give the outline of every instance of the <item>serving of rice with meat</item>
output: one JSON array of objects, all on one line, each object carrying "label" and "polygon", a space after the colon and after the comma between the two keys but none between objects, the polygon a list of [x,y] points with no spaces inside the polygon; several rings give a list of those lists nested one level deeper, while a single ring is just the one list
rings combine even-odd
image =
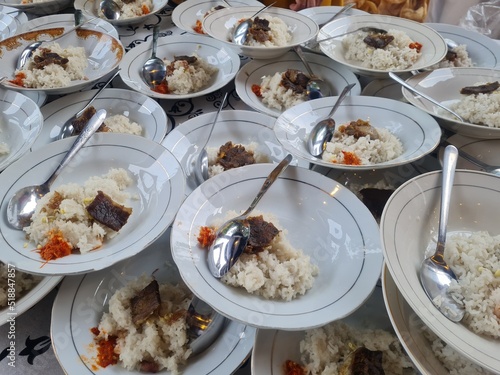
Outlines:
[{"label": "serving of rice with meat", "polygon": [[153,91],[165,94],[177,94],[179,95],[197,92],[206,87],[212,78],[212,76],[218,72],[218,68],[208,63],[202,58],[195,53],[189,56],[175,56],[173,61],[164,58],[165,65],[167,66],[167,75],[163,82],[155,87]]},{"label": "serving of rice with meat", "polygon": [[[266,213],[258,213],[248,218],[250,226],[250,238],[246,248],[237,261],[221,279],[223,283],[233,286],[243,288],[249,293],[261,296],[267,299],[278,299],[290,301],[306,293],[313,286],[315,278],[319,272],[318,266],[312,263],[310,257],[301,250],[293,247],[287,239],[287,231],[279,226],[278,218]],[[237,212],[229,211],[226,215],[224,220],[213,227],[201,227],[198,241],[201,246],[208,248],[215,238],[216,227],[226,221],[237,216]]]},{"label": "serving of rice with meat", "polygon": [[[289,31],[286,23],[278,17],[266,16],[255,17],[247,35],[245,45],[249,46],[266,47],[283,47],[289,45],[292,40],[292,35]],[[237,27],[239,23],[234,26]]]},{"label": "serving of rice with meat", "polygon": [[37,49],[25,64],[23,68],[15,71],[15,78],[9,82],[28,88],[59,88],[68,86],[72,81],[81,80],[86,80],[85,71],[88,65],[88,60],[85,51],[83,47],[70,47],[62,48],[58,43],[54,42]]},{"label": "serving of rice with meat", "polygon": [[[14,286],[15,290],[15,296],[16,300],[17,300],[36,286],[43,278],[42,276],[38,276],[23,272],[16,269],[15,272],[15,282]],[[9,286],[8,279],[12,277],[8,274],[12,272],[12,268],[0,261],[0,309],[7,306],[8,298],[8,292]]]},{"label": "serving of rice with meat", "polygon": [[187,311],[193,295],[186,286],[182,284],[158,283],[153,277],[143,275],[115,292],[109,300],[109,311],[104,313],[97,327],[92,329],[95,345],[98,351],[97,364],[102,367],[117,364],[130,371],[140,371],[148,373],[158,372],[165,369],[174,374],[179,374],[183,365],[192,352],[189,346],[188,324],[186,320]]},{"label": "serving of rice with meat", "polygon": [[208,157],[208,163],[209,169],[208,173],[210,178],[226,170],[257,163],[266,163],[270,162],[269,156],[257,150],[259,146],[257,142],[252,142],[248,144],[234,144],[230,141],[218,148],[214,147],[207,147],[206,149]]},{"label": "serving of rice with meat", "polygon": [[[315,375],[338,375],[362,373],[352,369],[357,364],[368,362],[369,372],[363,373],[392,375],[411,374],[417,374],[410,359],[404,351],[396,335],[385,330],[379,329],[364,329],[356,328],[341,321],[335,321],[321,327],[305,331],[305,337],[300,341],[301,363],[296,367],[298,371],[292,374]],[[284,375],[292,375],[286,369],[292,367],[290,361],[284,364]]]},{"label": "serving of rice with meat", "polygon": [[[342,45],[344,49],[344,55],[345,59],[360,62],[364,68],[383,70],[399,70],[406,69],[413,65],[419,58],[421,54],[421,44],[412,40],[405,32],[393,29],[391,29],[385,34],[373,35],[367,32],[360,31],[346,36],[342,39]],[[371,38],[376,40],[376,42],[368,44],[366,38]],[[382,44],[377,43],[379,40],[383,40]]]},{"label": "serving of rice with meat", "polygon": [[[142,126],[132,121],[126,116],[120,114],[108,116],[96,132],[111,132],[138,135],[142,135],[143,131]],[[80,134],[88,123],[90,119],[94,116],[97,111],[94,106],[90,106],[78,117],[72,121],[74,131],[74,135]]]},{"label": "serving of rice with meat", "polygon": [[448,49],[447,53],[444,59],[437,64],[431,66],[427,69],[433,69],[455,67],[470,67],[474,66],[472,61],[468,54],[466,45],[459,45],[451,49]]},{"label": "serving of rice with meat", "polygon": [[[153,9],[153,4],[152,0],[114,0],[119,7],[121,12],[120,15],[120,19],[132,18],[149,14]],[[103,18],[107,18],[103,15],[102,16]]]},{"label": "serving of rice with meat", "polygon": [[[126,170],[121,168],[116,168],[101,176],[92,176],[82,185],[75,183],[64,184],[54,189],[41,198],[37,205],[30,224],[22,230],[26,232],[28,240],[34,242],[42,258],[47,261],[63,256],[68,255],[77,250],[82,254],[101,247],[104,242],[114,237],[125,223],[132,210],[122,205],[132,196],[124,190],[134,182]],[[102,219],[114,219],[113,223]],[[108,216],[103,218],[99,214]]]},{"label": "serving of rice with meat", "polygon": [[338,164],[355,165],[371,165],[386,162],[401,156],[404,150],[401,141],[388,130],[384,128],[375,128],[365,121],[359,119],[348,124],[339,126],[336,130],[330,142],[327,142],[325,150],[322,155],[322,160],[332,163]]}]

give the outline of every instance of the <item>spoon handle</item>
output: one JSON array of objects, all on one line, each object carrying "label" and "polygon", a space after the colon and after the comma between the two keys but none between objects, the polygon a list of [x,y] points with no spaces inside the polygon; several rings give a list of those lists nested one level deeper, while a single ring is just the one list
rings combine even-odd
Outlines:
[{"label": "spoon handle", "polygon": [[352,83],[346,86],[345,86],[343,90],[338,97],[332,109],[327,117],[330,118],[331,118],[338,108],[346,96],[356,84],[357,83]]},{"label": "spoon handle", "polygon": [[434,104],[450,113],[457,118],[462,122],[465,122],[463,118],[455,112],[440,103],[434,99],[416,89],[409,84],[404,80],[402,79],[393,72],[389,72],[389,76],[394,80],[413,93],[420,96]]},{"label": "spoon handle", "polygon": [[260,190],[249,207],[239,218],[243,218],[247,216],[254,209],[261,199],[271,186],[275,182],[279,176],[286,168],[292,160],[293,158],[291,154],[287,154],[287,155],[274,169],[269,175],[264,182]]},{"label": "spoon handle", "polygon": [[334,20],[342,14],[352,8],[352,7],[357,4],[354,2],[352,2],[347,4],[329,19],[325,22],[319,25],[320,28],[327,24],[328,23]]},{"label": "spoon handle", "polygon": [[434,255],[442,258],[444,253],[446,238],[451,195],[458,156],[458,151],[456,147],[452,145],[450,145],[445,148],[443,159],[442,181],[441,198],[439,221],[438,235],[436,251]]},{"label": "spoon handle", "polygon": [[314,77],[316,76],[312,70],[311,66],[310,66],[308,61],[307,61],[301,48],[299,45],[293,47],[294,52],[295,52],[302,62],[306,69],[310,77]]},{"label": "spoon handle", "polygon": [[261,9],[254,14],[250,17],[248,18],[251,20],[258,15],[269,8],[273,6],[276,2],[276,1],[267,6]]},{"label": "spoon handle", "polygon": [[156,26],[155,24],[153,31],[152,50],[151,58],[156,58],[157,45],[159,34],[160,28],[158,23]]},{"label": "spoon handle", "polygon": [[116,72],[106,81],[104,85],[100,88],[99,89],[85,106],[85,107],[78,112],[75,116],[77,118],[81,116],[92,104],[95,100],[101,93],[109,84],[118,74],[122,68],[118,68]]},{"label": "spoon handle", "polygon": [[211,136],[218,118],[220,113],[224,106],[228,96],[228,92],[226,92],[223,98],[219,108],[216,114],[212,123],[211,126],[209,133],[205,141],[205,143],[203,147],[200,149],[204,149],[206,146]]},{"label": "spoon handle", "polygon": [[58,177],[61,172],[69,163],[77,153],[83,146],[91,137],[103,123],[106,117],[107,113],[105,109],[99,109],[96,113],[89,121],[83,130],[77,138],[62,160],[59,165],[44,184],[50,187],[53,181]]},{"label": "spoon handle", "polygon": [[78,29],[84,25],[96,19],[98,19],[98,17],[94,17],[76,25],[64,32],[60,35],[57,37],[50,40],[48,41],[52,42],[57,40],[74,31]]}]

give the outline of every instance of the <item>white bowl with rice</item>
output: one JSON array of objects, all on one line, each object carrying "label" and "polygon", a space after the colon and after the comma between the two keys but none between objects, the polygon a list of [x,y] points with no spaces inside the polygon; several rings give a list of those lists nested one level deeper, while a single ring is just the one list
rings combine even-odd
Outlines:
[{"label": "white bowl with rice", "polygon": [[[415,95],[405,88],[402,88],[403,95],[408,102],[435,117],[443,128],[462,135],[477,138],[500,138],[500,88],[488,94],[470,95],[460,94],[461,88],[494,82],[500,82],[500,70],[485,68],[442,68],[429,72],[421,73],[405,80],[408,84],[458,113],[467,122],[461,122],[450,114],[439,107],[419,96]],[[481,121],[485,125],[480,125]]]},{"label": "white bowl with rice", "polygon": [[25,1],[17,0],[7,0],[0,2],[0,5],[16,8],[23,12],[30,13],[36,15],[47,15],[56,13],[61,11],[71,6],[72,4],[72,0],[29,0]]},{"label": "white bowl with rice", "polygon": [[462,322],[458,324],[450,321],[435,307],[421,286],[419,275],[421,261],[435,251],[439,216],[439,205],[441,189],[441,171],[436,171],[418,176],[405,183],[392,194],[386,205],[381,219],[380,230],[387,267],[397,287],[408,304],[429,329],[456,351],[470,360],[490,371],[497,373],[500,366],[498,354],[500,334],[500,287],[498,253],[499,232],[497,218],[500,207],[500,178],[483,172],[462,170],[456,171],[451,199],[445,255],[445,259],[457,275],[459,284],[454,288],[464,297],[466,313]]},{"label": "white bowl with rice", "polygon": [[232,32],[235,26],[242,20],[250,17],[263,7],[247,6],[249,7],[241,7],[227,8],[210,14],[203,19],[202,25],[205,32],[210,36],[230,46],[239,53],[245,56],[256,59],[268,59],[278,57],[284,55],[291,47],[302,44],[315,37],[319,30],[317,23],[307,16],[288,9],[278,8],[271,7],[258,16],[268,20],[270,31],[268,31],[270,38],[264,42],[259,42],[252,40],[250,45],[238,45],[232,42]]},{"label": "white bowl with rice", "polygon": [[[386,77],[389,70],[398,73],[410,72],[414,70],[424,69],[441,61],[446,55],[447,47],[443,38],[438,32],[424,24],[398,17],[379,15],[355,15],[335,20],[329,23],[320,30],[317,38],[318,42],[323,39],[353,31],[347,35],[320,43],[320,47],[324,54],[336,61],[346,66],[354,72],[363,76],[378,77]],[[373,27],[387,31],[387,34],[395,38],[384,48],[375,48],[362,41],[370,33],[362,31],[354,31],[364,27]]]},{"label": "white bowl with rice", "polygon": [[[124,47],[118,39],[99,31],[82,28],[71,33],[56,42],[49,41],[60,35],[70,27],[65,26],[27,32],[16,35],[0,42],[0,54],[2,61],[0,68],[0,75],[9,78],[1,84],[7,88],[19,91],[42,91],[49,95],[69,94],[91,86],[96,82],[118,67],[125,53]],[[45,43],[35,52],[22,69],[16,70],[17,59],[26,46],[39,39],[48,39],[49,42]],[[33,60],[35,56],[42,56],[46,49],[59,54],[62,63],[48,63],[42,67]],[[62,59],[69,59],[65,64]]]}]

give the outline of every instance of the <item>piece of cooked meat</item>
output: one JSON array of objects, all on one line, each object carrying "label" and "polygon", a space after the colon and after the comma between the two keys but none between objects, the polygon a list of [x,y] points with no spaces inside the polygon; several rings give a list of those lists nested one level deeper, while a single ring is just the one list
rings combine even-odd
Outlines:
[{"label": "piece of cooked meat", "polygon": [[351,123],[340,128],[338,130],[350,136],[354,136],[354,138],[358,139],[362,137],[370,136],[370,140],[374,140],[379,138],[379,135],[377,131],[374,127],[370,125],[368,121],[363,120],[359,119],[358,120],[349,122]]},{"label": "piece of cooked meat", "polygon": [[115,202],[106,194],[99,190],[95,198],[86,208],[87,211],[93,219],[115,231],[119,231],[127,222],[129,217],[132,213],[132,209],[124,206]]},{"label": "piece of cooked meat", "polygon": [[41,54],[34,57],[33,61],[36,69],[43,69],[45,66],[53,64],[59,65],[65,67],[69,60],[68,58],[62,58],[59,54],[52,52],[47,48],[41,48]]},{"label": "piece of cooked meat", "polygon": [[195,56],[180,55],[178,56],[174,56],[174,61],[185,61],[189,64],[193,64],[197,61],[197,57]]},{"label": "piece of cooked meat", "polygon": [[495,91],[500,87],[500,83],[497,81],[493,82],[492,82],[481,85],[473,86],[469,86],[463,87],[460,91],[461,94],[469,95],[482,93],[484,94],[489,93]]},{"label": "piece of cooked meat", "polygon": [[364,347],[359,347],[348,356],[342,365],[339,371],[339,375],[384,375],[385,373],[382,364],[383,351],[372,351]]},{"label": "piece of cooked meat", "polygon": [[220,147],[217,157],[217,161],[216,163],[222,166],[224,170],[235,168],[251,164],[255,164],[255,159],[252,151],[246,151],[245,147],[241,145],[234,145],[230,140],[227,143]]},{"label": "piece of cooked meat", "polygon": [[161,301],[158,282],[156,280],[152,280],[145,288],[138,292],[135,296],[131,298],[130,302],[131,310],[131,315],[133,323],[137,326],[142,324],[150,317],[158,314],[161,303]]},{"label": "piece of cooked meat", "polygon": [[380,49],[384,48],[388,45],[394,40],[394,36],[387,34],[371,34],[366,36],[363,40],[366,44],[377,49]]},{"label": "piece of cooked meat", "polygon": [[244,251],[251,254],[255,254],[262,251],[271,244],[272,240],[279,234],[279,230],[271,223],[264,220],[262,215],[258,216],[250,217],[246,219],[250,227],[250,236],[247,245]]},{"label": "piece of cooked meat", "polygon": [[269,31],[270,31],[269,22],[268,20],[257,17],[256,17],[252,23],[252,25],[249,29],[249,33],[252,35],[255,40],[261,43],[270,40],[270,36]]},{"label": "piece of cooked meat", "polygon": [[456,60],[458,56],[458,54],[452,50],[450,49],[448,49],[445,58],[446,60],[452,62]]},{"label": "piece of cooked meat", "polygon": [[300,71],[295,69],[287,69],[282,75],[282,79],[280,83],[283,87],[287,89],[291,89],[294,93],[301,94],[306,92],[307,85],[310,80],[310,78]]}]

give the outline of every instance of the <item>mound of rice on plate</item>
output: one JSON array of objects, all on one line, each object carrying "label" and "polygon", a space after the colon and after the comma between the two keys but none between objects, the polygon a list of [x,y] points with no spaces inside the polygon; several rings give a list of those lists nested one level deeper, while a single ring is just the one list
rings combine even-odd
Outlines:
[{"label": "mound of rice on plate", "polygon": [[[124,190],[132,184],[132,179],[126,170],[121,168],[116,168],[109,171],[106,175],[90,177],[82,186],[75,183],[70,183],[59,186],[41,198],[37,205],[29,226],[23,228],[27,235],[28,240],[34,242],[43,259],[48,261],[64,255],[69,255],[73,250],[77,250],[82,254],[101,247],[105,241],[111,239],[119,232],[115,229],[103,224],[89,214],[88,208],[96,199],[97,193],[101,191],[110,198],[117,205],[122,205],[132,196]],[[46,250],[48,255],[43,255]]]},{"label": "mound of rice on plate", "polygon": [[[221,279],[226,284],[243,288],[249,293],[261,296],[267,299],[279,299],[290,301],[304,294],[313,286],[315,278],[319,274],[319,269],[301,249],[294,248],[287,239],[287,231],[279,227],[279,222],[273,215],[266,213],[258,213],[246,219],[250,221],[250,238],[246,248],[237,261]],[[201,246],[208,248],[214,239],[215,228],[201,227],[198,239]],[[239,215],[235,211],[229,211],[223,220],[214,227],[221,225],[226,221]]]},{"label": "mound of rice on plate", "polygon": [[0,262],[0,309],[6,307],[9,299],[9,284],[8,279],[12,279],[13,268],[15,271],[15,297],[16,301],[25,294],[35,287],[43,278],[42,276],[38,276],[22,272],[12,267]]},{"label": "mound of rice on plate", "polygon": [[189,347],[189,339],[187,330],[186,313],[192,298],[191,292],[182,284],[159,283],[151,277],[143,275],[115,292],[109,301],[109,311],[104,313],[97,328],[92,329],[98,353],[97,364],[103,367],[114,364],[118,364],[129,371],[156,372],[166,369],[173,374],[179,374],[181,365],[185,364],[192,351]]},{"label": "mound of rice on plate", "polygon": [[347,59],[361,62],[363,67],[371,69],[386,70],[407,69],[417,61],[420,56],[420,50],[422,46],[417,42],[413,41],[405,32],[393,29],[391,29],[381,37],[391,37],[395,38],[382,48],[370,46],[365,41],[371,34],[362,31],[345,36],[342,40],[342,45],[345,52],[344,57]]},{"label": "mound of rice on plate", "polygon": [[120,19],[124,19],[136,17],[145,15],[150,14],[153,8],[153,4],[152,0],[126,0],[128,1],[120,0],[115,0],[121,11]]},{"label": "mound of rice on plate", "polygon": [[404,151],[401,141],[388,130],[384,128],[375,128],[365,121],[359,119],[346,125],[339,126],[330,142],[327,142],[326,148],[322,155],[323,160],[331,163],[351,165],[370,165],[389,161],[401,155]]},{"label": "mound of rice on plate", "polygon": [[[83,47],[71,47],[62,48],[58,43],[54,42],[36,50],[28,60],[23,68],[15,71],[15,78],[10,82],[28,88],[59,88],[68,86],[73,81],[87,79],[84,72],[88,65],[88,61]],[[56,58],[49,54],[58,54]]]},{"label": "mound of rice on plate", "polygon": [[288,27],[282,19],[278,17],[266,16],[256,17],[253,21],[252,26],[249,30],[245,45],[263,47],[283,47],[288,45],[292,39],[292,34],[288,31]]}]

